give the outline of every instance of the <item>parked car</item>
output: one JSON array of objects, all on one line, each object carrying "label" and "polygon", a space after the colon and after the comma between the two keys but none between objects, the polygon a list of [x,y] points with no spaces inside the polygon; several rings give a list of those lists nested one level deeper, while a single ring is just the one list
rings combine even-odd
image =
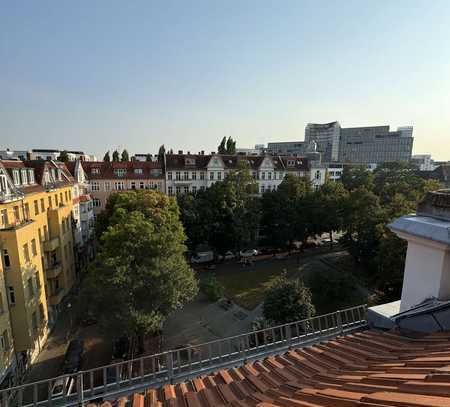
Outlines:
[{"label": "parked car", "polygon": [[191,259],[191,263],[194,263],[199,264],[208,262],[213,261],[214,257],[214,255],[213,251],[207,251],[203,252],[199,252],[194,255]]},{"label": "parked car", "polygon": [[248,250],[244,250],[240,251],[240,256],[243,257],[250,257],[255,256],[259,254],[258,250],[254,249],[246,249]]},{"label": "parked car", "polygon": [[218,258],[219,260],[223,260],[228,261],[226,260],[231,260],[235,259],[236,255],[232,252],[231,251],[227,251],[223,256],[219,256]]},{"label": "parked car", "polygon": [[76,339],[70,342],[65,355],[63,365],[63,373],[68,374],[75,373],[79,371],[81,367],[84,350],[84,344],[83,340]]}]

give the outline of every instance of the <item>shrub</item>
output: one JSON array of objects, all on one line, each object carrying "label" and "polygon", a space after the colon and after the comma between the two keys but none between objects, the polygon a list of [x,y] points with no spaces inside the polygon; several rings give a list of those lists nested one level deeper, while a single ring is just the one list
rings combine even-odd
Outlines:
[{"label": "shrub", "polygon": [[201,288],[202,290],[210,301],[216,301],[224,296],[224,288],[222,284],[218,281],[215,274],[210,274],[201,284]]}]

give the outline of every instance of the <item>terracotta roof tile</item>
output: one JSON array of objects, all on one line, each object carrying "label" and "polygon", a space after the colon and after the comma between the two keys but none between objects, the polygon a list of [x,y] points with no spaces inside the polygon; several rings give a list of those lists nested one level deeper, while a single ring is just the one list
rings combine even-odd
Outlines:
[{"label": "terracotta roof tile", "polygon": [[450,407],[450,361],[447,355],[450,351],[450,337],[440,334],[412,340],[396,334],[367,331],[343,336],[315,345],[293,350],[240,366],[222,370],[175,385],[166,385],[159,389],[152,389],[129,397],[130,407],[277,407],[326,407],[383,406]]}]

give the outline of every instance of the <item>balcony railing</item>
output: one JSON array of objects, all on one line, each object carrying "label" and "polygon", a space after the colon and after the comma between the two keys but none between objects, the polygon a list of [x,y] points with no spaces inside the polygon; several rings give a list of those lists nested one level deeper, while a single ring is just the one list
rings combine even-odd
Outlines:
[{"label": "balcony railing", "polygon": [[62,270],[62,268],[61,263],[56,263],[54,264],[49,266],[46,270],[46,277],[51,279],[52,278],[57,278],[61,272]]},{"label": "balcony railing", "polygon": [[59,247],[59,239],[58,237],[54,237],[44,242],[44,251],[49,252],[51,252],[55,250]]},{"label": "balcony railing", "polygon": [[53,406],[64,407],[81,405],[95,399],[111,399],[141,391],[149,387],[154,388],[169,383],[177,382],[222,369],[227,368],[275,354],[332,338],[367,326],[366,313],[367,309],[365,304],[332,313],[287,324],[217,340],[206,343],[112,364],[106,366],[14,387],[0,391],[0,407],[17,406]]}]

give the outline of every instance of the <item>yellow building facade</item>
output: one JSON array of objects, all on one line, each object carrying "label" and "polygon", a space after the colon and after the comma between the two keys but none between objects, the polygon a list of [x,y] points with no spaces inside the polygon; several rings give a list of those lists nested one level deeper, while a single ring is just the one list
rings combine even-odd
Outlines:
[{"label": "yellow building facade", "polygon": [[8,303],[13,343],[20,364],[32,363],[46,342],[49,328],[63,308],[62,302],[74,284],[76,272],[74,262],[72,228],[72,181],[70,175],[53,162],[37,161],[0,161],[0,240],[6,296]]}]

